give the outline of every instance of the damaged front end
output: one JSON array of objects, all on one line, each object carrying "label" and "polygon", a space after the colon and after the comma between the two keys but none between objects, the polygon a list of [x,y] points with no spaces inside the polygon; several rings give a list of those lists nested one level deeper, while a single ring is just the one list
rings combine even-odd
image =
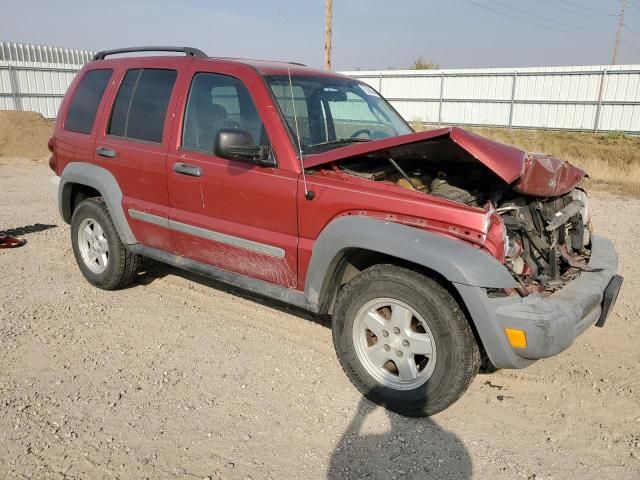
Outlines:
[{"label": "damaged front end", "polygon": [[503,217],[507,241],[505,251],[505,263],[526,292],[537,291],[553,292],[572,279],[583,270],[588,269],[587,264],[590,254],[590,245],[591,227],[587,196],[583,190],[576,188],[567,194],[555,197],[541,197],[519,196],[501,202],[496,211]]},{"label": "damaged front end", "polygon": [[528,153],[513,147],[489,140],[458,128],[448,128],[368,142],[309,157],[304,164],[310,174],[332,175],[357,178],[400,187],[472,207],[484,209],[495,224],[502,222],[504,252],[490,252],[505,264],[519,284],[518,293],[523,296],[533,292],[550,293],[560,288],[587,267],[590,255],[591,235],[590,211],[587,194],[576,186],[586,174],[582,170],[554,157]]}]

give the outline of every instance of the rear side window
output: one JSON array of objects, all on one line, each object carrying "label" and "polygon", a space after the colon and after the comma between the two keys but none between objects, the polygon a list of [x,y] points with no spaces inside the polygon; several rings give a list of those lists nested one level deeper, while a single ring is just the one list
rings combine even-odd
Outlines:
[{"label": "rear side window", "polygon": [[92,70],[86,73],[80,82],[71,101],[64,124],[64,128],[69,131],[87,134],[91,132],[99,105],[112,74],[112,69],[104,70]]},{"label": "rear side window", "polygon": [[167,110],[177,75],[176,70],[152,69],[135,69],[127,71],[117,95],[112,112],[107,133],[110,135],[157,143],[161,143]]}]

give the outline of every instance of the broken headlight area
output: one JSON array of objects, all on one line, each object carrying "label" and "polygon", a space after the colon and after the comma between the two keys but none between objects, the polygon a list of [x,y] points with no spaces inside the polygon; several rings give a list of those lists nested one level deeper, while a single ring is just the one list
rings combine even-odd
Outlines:
[{"label": "broken headlight area", "polygon": [[576,188],[568,194],[554,198],[518,197],[506,201],[497,208],[504,221],[507,244],[505,255],[505,263],[519,282],[526,293],[538,291],[552,293],[574,278],[581,272],[588,269],[587,263],[590,256],[590,240],[591,228],[588,199],[584,191]]}]

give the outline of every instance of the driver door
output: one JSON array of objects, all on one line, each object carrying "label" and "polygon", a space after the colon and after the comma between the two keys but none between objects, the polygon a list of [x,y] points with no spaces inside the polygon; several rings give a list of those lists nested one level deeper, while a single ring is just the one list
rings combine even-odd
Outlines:
[{"label": "driver door", "polygon": [[213,154],[214,140],[221,129],[237,128],[250,132],[255,144],[266,145],[270,144],[260,116],[248,90],[240,79],[229,75],[194,71],[191,76],[189,93],[180,103],[184,113],[182,125],[176,134],[179,140],[170,147],[167,166],[169,199],[170,203],[169,225],[178,254],[213,266],[291,288],[297,285],[297,249],[298,237],[296,212],[297,173],[279,169],[274,158],[273,166],[264,167],[245,162],[220,158]]}]

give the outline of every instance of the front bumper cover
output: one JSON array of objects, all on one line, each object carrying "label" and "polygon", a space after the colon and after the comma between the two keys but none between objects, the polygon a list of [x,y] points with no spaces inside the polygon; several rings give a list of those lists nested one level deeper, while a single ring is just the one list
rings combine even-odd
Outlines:
[{"label": "front bumper cover", "polygon": [[[554,294],[544,297],[535,293],[524,298],[513,297],[489,298],[484,288],[456,285],[475,324],[487,354],[493,365],[499,368],[524,368],[538,359],[553,356],[568,348],[579,335],[596,323],[601,327],[614,304],[622,282],[622,277],[616,275],[618,260],[616,251],[611,241],[595,234],[592,238],[592,248],[589,266],[594,271],[585,271]],[[505,328],[519,329],[526,333],[527,346],[523,348],[511,347],[504,332]]]}]

